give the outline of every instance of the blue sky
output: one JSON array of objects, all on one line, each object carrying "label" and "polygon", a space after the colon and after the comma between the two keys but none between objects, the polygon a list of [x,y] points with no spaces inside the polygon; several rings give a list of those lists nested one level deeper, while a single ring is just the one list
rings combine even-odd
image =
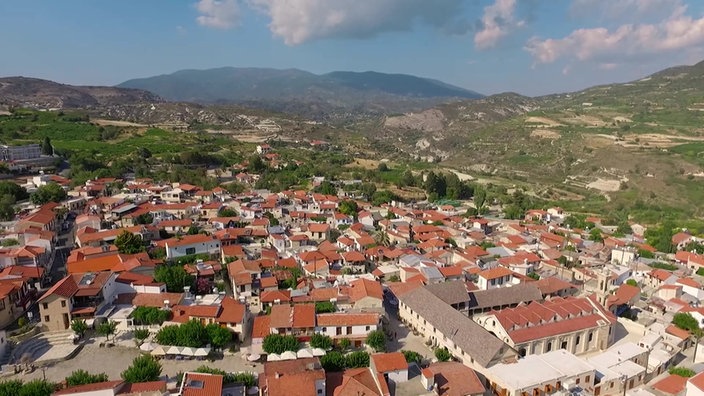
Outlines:
[{"label": "blue sky", "polygon": [[0,5],[0,76],[24,75],[73,84],[114,85],[131,78],[163,74],[189,68],[203,69],[223,66],[297,68],[317,73],[341,70],[405,73],[438,79],[487,94],[511,91],[532,95],[571,91],[598,84],[632,80],[670,66],[704,61],[704,2],[688,0],[267,0],[1,0]]}]

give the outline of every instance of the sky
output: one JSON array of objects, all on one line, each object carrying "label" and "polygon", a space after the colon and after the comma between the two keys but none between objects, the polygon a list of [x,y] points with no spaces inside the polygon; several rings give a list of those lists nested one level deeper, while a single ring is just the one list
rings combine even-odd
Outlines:
[{"label": "sky", "polygon": [[704,60],[704,1],[698,0],[69,0],[0,0],[0,76],[28,76],[81,85],[114,85],[129,79],[170,73],[183,69],[203,69],[227,66],[243,67],[296,68],[316,73],[344,70],[411,74],[436,79],[486,94],[512,91],[531,96],[573,91],[595,85],[635,80],[665,68]]}]

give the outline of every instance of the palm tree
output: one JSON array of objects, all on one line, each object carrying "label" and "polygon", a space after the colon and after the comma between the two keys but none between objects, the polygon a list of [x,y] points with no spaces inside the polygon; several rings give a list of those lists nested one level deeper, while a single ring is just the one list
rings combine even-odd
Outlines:
[{"label": "palm tree", "polygon": [[377,244],[384,246],[389,246],[390,244],[390,239],[388,233],[384,230],[379,230],[375,232],[374,238]]}]

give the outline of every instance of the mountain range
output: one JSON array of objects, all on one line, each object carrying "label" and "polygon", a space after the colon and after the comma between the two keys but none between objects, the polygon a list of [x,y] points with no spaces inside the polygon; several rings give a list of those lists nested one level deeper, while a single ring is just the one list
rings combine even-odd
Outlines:
[{"label": "mountain range", "polygon": [[451,100],[482,98],[481,94],[436,80],[401,74],[389,74],[374,72],[356,72],[338,71],[320,75],[296,69],[241,68],[224,67],[205,70],[182,70],[171,74],[131,80],[121,83],[116,87],[146,90],[169,100],[211,104],[243,104],[254,107],[299,114],[315,118],[324,118],[325,114],[338,112],[377,113],[400,112],[428,107]]}]

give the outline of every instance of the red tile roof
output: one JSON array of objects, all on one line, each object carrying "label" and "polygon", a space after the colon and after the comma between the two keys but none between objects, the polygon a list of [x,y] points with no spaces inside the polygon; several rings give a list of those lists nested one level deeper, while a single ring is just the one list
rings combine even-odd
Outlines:
[{"label": "red tile roof", "polygon": [[378,373],[384,373],[394,371],[408,370],[408,364],[402,352],[392,352],[390,353],[385,353],[375,354],[371,355],[371,359]]},{"label": "red tile roof", "polygon": [[659,381],[652,386],[655,389],[667,394],[675,395],[685,390],[687,379],[688,378],[677,375],[670,375]]},{"label": "red tile roof", "polygon": [[349,294],[352,301],[356,302],[366,297],[370,297],[375,298],[380,300],[383,299],[383,293],[381,285],[379,282],[374,281],[362,278],[363,279],[358,279],[350,283],[350,292]]},{"label": "red tile roof", "polygon": [[516,344],[547,337],[601,326],[600,322],[604,324],[615,323],[616,319],[609,311],[604,310],[602,306],[588,298],[579,298],[570,297],[566,298],[556,298],[540,303],[535,301],[528,304],[488,313],[495,316],[497,320]]},{"label": "red tile roof", "polygon": [[[219,375],[188,372],[183,375],[182,390],[183,388],[182,396],[208,396],[221,395],[223,386],[223,376]],[[189,386],[189,381],[193,380],[201,382],[203,386],[197,387]]]}]

